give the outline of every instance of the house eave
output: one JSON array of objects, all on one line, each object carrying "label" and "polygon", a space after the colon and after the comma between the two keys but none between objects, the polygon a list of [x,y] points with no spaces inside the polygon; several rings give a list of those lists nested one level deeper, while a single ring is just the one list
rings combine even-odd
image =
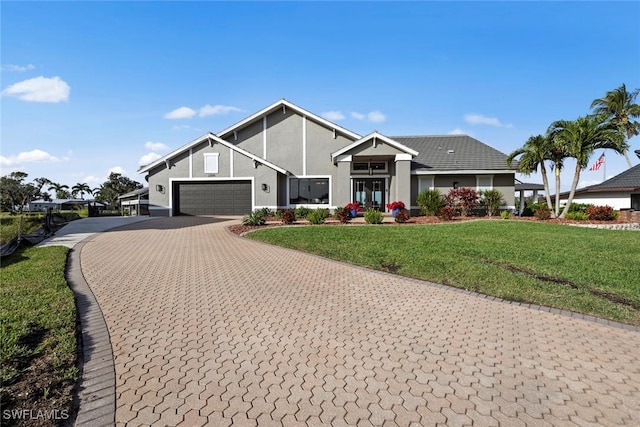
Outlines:
[{"label": "house eave", "polygon": [[494,174],[492,175],[501,174],[514,174],[516,171],[509,169],[468,169],[446,170],[429,170],[422,169],[418,170],[414,170],[410,173],[413,175],[448,175],[481,174],[485,175]]},{"label": "house eave", "polygon": [[407,154],[409,154],[413,157],[418,156],[418,152],[396,141],[377,132],[373,132],[355,141],[351,144],[331,154],[331,160],[335,163],[337,158],[343,155],[353,149],[371,140],[380,140],[389,145]]}]

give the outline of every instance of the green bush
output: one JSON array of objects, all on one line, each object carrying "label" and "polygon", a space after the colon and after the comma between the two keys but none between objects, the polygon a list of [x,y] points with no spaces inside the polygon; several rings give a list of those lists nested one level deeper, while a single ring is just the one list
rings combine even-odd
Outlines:
[{"label": "green bush", "polygon": [[568,213],[578,212],[585,213],[587,212],[587,210],[592,204],[572,203],[570,207],[569,208]]},{"label": "green bush", "polygon": [[569,211],[566,215],[566,219],[572,220],[583,221],[589,219],[589,215],[585,212],[577,211],[572,211],[574,212]]},{"label": "green bush", "polygon": [[504,219],[510,219],[510,212],[506,210],[500,213],[501,218]]},{"label": "green bush", "polygon": [[444,196],[436,189],[425,189],[418,195],[417,199],[417,203],[420,207],[423,214],[432,216],[437,215],[443,205],[444,207],[445,201]]},{"label": "green bush", "polygon": [[250,226],[260,226],[265,224],[264,214],[262,210],[254,210],[248,215],[243,219],[243,225]]},{"label": "green bush", "polygon": [[490,190],[486,190],[481,192],[482,200],[481,202],[484,207],[486,207],[488,216],[492,216],[497,213],[498,210],[502,204],[503,200],[503,196],[501,192],[497,190],[494,189]]},{"label": "green bush", "polygon": [[364,215],[364,218],[367,224],[382,224],[383,220],[383,214],[380,212],[374,209],[367,209],[367,210]]},{"label": "green bush", "polygon": [[296,218],[303,218],[301,219],[307,218],[307,215],[312,212],[312,209],[311,209],[307,207],[301,206],[295,209],[295,214]]},{"label": "green bush", "polygon": [[306,219],[312,224],[323,224],[328,216],[329,216],[329,213],[327,209],[317,208],[319,209],[312,210],[307,214]]},{"label": "green bush", "polygon": [[267,207],[264,207],[260,209],[259,210],[263,217],[270,217],[274,216],[274,211],[271,209]]}]

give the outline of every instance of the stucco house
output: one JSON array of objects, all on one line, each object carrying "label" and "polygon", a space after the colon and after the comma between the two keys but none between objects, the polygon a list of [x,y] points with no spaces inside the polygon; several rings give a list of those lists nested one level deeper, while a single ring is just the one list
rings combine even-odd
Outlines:
[{"label": "stucco house", "polygon": [[424,188],[437,188],[444,194],[454,187],[471,187],[477,189],[497,189],[504,195],[505,207],[513,209],[515,169],[507,166],[506,155],[473,138],[463,135],[433,136],[386,136],[376,131],[362,136],[282,99],[216,134],[208,133],[138,170],[144,173],[149,184],[149,215],[154,216],[197,215],[240,215],[265,206],[272,209],[294,208],[300,206],[334,209],[351,202],[359,202],[362,207],[384,210],[387,202],[401,200],[417,213],[416,197]]},{"label": "stucco house", "polygon": [[[578,203],[591,204],[601,206],[608,205],[618,210],[623,209],[628,209],[640,211],[640,164],[634,166],[611,178],[599,184],[589,186],[582,188],[576,190],[574,197],[573,202]],[[569,192],[560,193],[561,203],[566,203],[568,198]]]}]

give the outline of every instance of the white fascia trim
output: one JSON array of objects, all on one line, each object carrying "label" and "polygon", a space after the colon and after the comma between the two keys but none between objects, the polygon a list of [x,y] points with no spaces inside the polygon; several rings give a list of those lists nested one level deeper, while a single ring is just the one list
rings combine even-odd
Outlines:
[{"label": "white fascia trim", "polygon": [[303,115],[302,128],[302,167],[303,175],[306,175],[307,169],[307,154],[306,147],[307,149],[306,129],[307,119],[306,115]]},{"label": "white fascia trim", "polygon": [[266,159],[267,157],[267,118],[266,114],[263,118],[263,158]]},{"label": "white fascia trim", "polygon": [[193,175],[193,151],[192,147],[190,148],[189,149],[189,177],[191,178]]},{"label": "white fascia trim", "polygon": [[441,170],[437,171],[412,171],[411,174],[414,175],[479,175],[477,174],[484,175],[507,174],[514,174],[517,172],[513,170]]},{"label": "white fascia trim", "polygon": [[361,135],[335,124],[284,99],[281,99],[237,123],[217,133],[218,136],[223,137],[232,132],[258,119],[263,115],[267,115],[285,106],[301,115],[306,116],[328,128],[335,129],[341,133],[355,139],[361,138]]},{"label": "white fascia trim", "polygon": [[340,155],[342,156],[338,156],[336,160],[338,162],[352,162],[353,160],[353,156],[351,155]]},{"label": "white fascia trim", "polygon": [[365,143],[374,138],[382,141],[404,152],[413,156],[416,156],[420,153],[383,135],[377,132],[373,132],[347,146],[331,154],[333,162],[339,156],[364,143]]},{"label": "white fascia trim", "polygon": [[413,156],[410,154],[402,153],[400,154],[396,154],[395,159],[396,163],[398,161],[401,161],[412,160]]}]

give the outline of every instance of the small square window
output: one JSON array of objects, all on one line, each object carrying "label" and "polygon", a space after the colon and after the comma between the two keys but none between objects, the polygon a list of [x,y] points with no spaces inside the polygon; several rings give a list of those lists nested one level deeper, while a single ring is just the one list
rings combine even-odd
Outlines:
[{"label": "small square window", "polygon": [[204,173],[214,174],[218,173],[218,163],[219,153],[204,153]]}]

